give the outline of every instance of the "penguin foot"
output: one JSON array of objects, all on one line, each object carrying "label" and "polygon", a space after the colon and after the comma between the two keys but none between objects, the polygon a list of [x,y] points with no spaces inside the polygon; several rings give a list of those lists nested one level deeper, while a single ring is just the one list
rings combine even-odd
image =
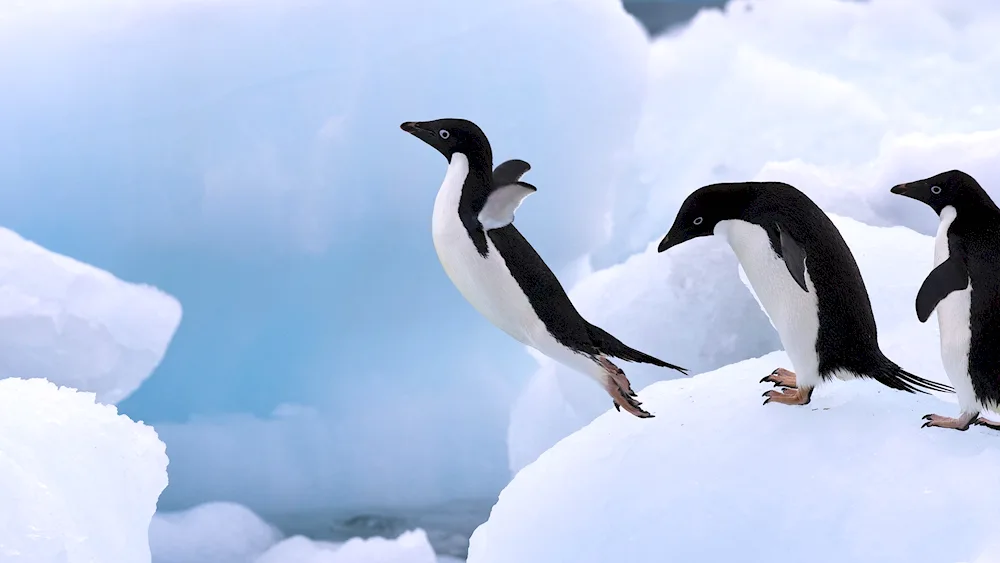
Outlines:
[{"label": "penguin foot", "polygon": [[812,389],[793,389],[788,388],[781,390],[770,390],[765,392],[762,396],[767,397],[763,404],[765,405],[769,403],[774,402],[789,405],[806,405],[811,401]]},{"label": "penguin foot", "polygon": [[1000,431],[1000,423],[994,422],[989,420],[982,417],[979,417],[972,423],[979,426],[983,426],[995,430]]},{"label": "penguin foot", "polygon": [[797,388],[797,378],[795,373],[783,368],[777,368],[770,374],[761,379],[759,383],[774,383],[774,387]]},{"label": "penguin foot", "polygon": [[615,408],[619,411],[623,408],[629,413],[640,418],[651,418],[655,416],[641,408],[641,403],[636,398],[636,394],[632,389],[624,372],[605,357],[601,357],[596,360],[605,370],[608,377],[604,387],[612,398]]},{"label": "penguin foot", "polygon": [[946,417],[934,414],[928,414],[921,418],[926,421],[920,428],[935,427],[954,429],[963,431],[967,431],[976,415],[972,415],[968,416],[964,415],[959,418],[954,418]]}]

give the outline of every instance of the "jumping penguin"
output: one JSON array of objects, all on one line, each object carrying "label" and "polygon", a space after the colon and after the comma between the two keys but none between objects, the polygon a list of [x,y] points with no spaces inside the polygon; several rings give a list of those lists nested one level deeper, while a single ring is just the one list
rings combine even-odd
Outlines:
[{"label": "jumping penguin", "polygon": [[967,430],[972,423],[1000,430],[1000,424],[979,417],[980,411],[1000,410],[1000,210],[976,180],[964,172],[952,170],[925,179],[894,186],[890,191],[925,203],[939,215],[940,221],[935,241],[934,267],[919,289],[915,304],[919,322],[926,322],[933,311],[937,310],[942,360],[946,373],[956,389],[961,415],[956,419],[928,413],[922,426]]},{"label": "jumping penguin", "polygon": [[724,237],[735,253],[748,279],[777,332],[795,371],[779,368],[761,380],[785,389],[765,391],[765,405],[772,402],[794,405],[808,405],[815,387],[833,377],[841,379],[872,378],[891,388],[909,392],[929,390],[951,392],[951,387],[910,374],[885,357],[878,345],[876,325],[869,298],[860,271],[848,246],[828,216],[802,192],[787,184],[776,182],[715,183],[698,189],[684,201],[671,228],[658,247],[659,253],[696,237],[715,235]]},{"label": "jumping penguin", "polygon": [[440,261],[446,273],[462,294],[483,316],[518,341],[569,367],[588,375],[600,383],[612,398],[615,407],[642,418],[654,416],[642,409],[625,374],[609,358],[650,364],[686,373],[685,369],[630,348],[608,333],[586,321],[577,311],[556,277],[529,243],[513,225],[514,213],[525,198],[537,189],[519,178],[531,168],[527,161],[509,160],[492,169],[493,156],[488,138],[476,124],[463,119],[441,119],[436,121],[402,123],[401,128],[439,151],[450,163],[435,200],[432,221],[433,242]]}]

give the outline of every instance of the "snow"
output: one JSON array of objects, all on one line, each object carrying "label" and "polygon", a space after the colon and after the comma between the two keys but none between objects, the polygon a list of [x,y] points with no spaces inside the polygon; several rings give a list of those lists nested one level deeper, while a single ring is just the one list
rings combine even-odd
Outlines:
[{"label": "snow", "polygon": [[406,532],[394,539],[388,539],[376,537],[367,539],[354,538],[342,544],[336,544],[328,542],[316,542],[300,536],[289,538],[273,547],[254,563],[439,563],[425,533],[420,529]]},{"label": "snow", "polygon": [[[502,493],[489,518],[472,536],[468,563],[573,561],[583,563],[629,559],[641,561],[741,561],[751,552],[754,560],[780,562],[929,563],[943,561],[985,561],[1000,522],[1000,480],[996,479],[1000,448],[995,432],[976,427],[964,433],[921,429],[921,416],[929,412],[951,412],[956,406],[937,397],[894,392],[870,381],[836,382],[818,389],[809,407],[762,406],[760,377],[789,362],[781,351],[687,379],[659,382],[639,393],[656,418],[641,420],[610,411],[555,446],[518,474]],[[912,326],[910,350],[934,344],[928,327]],[[940,362],[923,366],[922,375],[944,380]]]},{"label": "snow", "polygon": [[0,228],[0,378],[26,376],[44,378],[57,384],[95,393],[99,402],[117,403],[135,391],[161,361],[181,319],[181,307],[176,299],[153,287],[125,282],[102,270],[48,250],[7,229]]},{"label": "snow", "polygon": [[204,504],[185,511],[158,513],[154,516],[149,528],[149,541],[154,563],[252,563],[262,554],[283,538],[281,532],[244,506],[227,502],[214,502]]},{"label": "snow", "polygon": [[37,563],[150,562],[148,530],[160,493],[167,484],[165,447],[153,429],[117,413],[116,407],[97,403],[93,394],[83,393],[40,379],[23,380],[11,378],[0,381],[0,560]]}]

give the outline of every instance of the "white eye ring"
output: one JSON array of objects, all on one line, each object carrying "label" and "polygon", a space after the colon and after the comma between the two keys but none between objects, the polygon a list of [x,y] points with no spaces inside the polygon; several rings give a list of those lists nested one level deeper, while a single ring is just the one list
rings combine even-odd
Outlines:
[{"label": "white eye ring", "polygon": [[693,220],[693,224],[696,226],[701,225],[703,222],[703,217],[698,217]]},{"label": "white eye ring", "polygon": [[439,136],[443,139],[447,140],[450,136],[449,130],[443,129],[439,131]]},{"label": "white eye ring", "polygon": [[930,190],[933,194],[937,195],[941,193],[942,192],[942,188],[938,186],[935,185],[930,188]]}]

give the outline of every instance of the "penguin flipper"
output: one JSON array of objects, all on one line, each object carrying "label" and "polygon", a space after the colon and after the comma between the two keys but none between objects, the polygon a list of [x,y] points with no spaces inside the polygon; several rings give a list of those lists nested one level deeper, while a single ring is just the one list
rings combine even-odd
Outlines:
[{"label": "penguin flipper", "polygon": [[538,190],[533,185],[519,181],[495,187],[489,195],[482,209],[478,215],[478,219],[485,230],[499,229],[513,223],[515,212],[525,198]]},{"label": "penguin flipper", "polygon": [[802,289],[808,293],[805,277],[805,264],[806,254],[799,244],[792,238],[793,237],[778,224],[776,226],[778,231],[782,257],[791,276]]},{"label": "penguin flipper", "polygon": [[933,269],[922,284],[918,292],[915,303],[917,316],[921,323],[926,322],[939,303],[953,292],[966,289],[969,283],[968,272],[963,261],[952,253],[949,258]]},{"label": "penguin flipper", "polygon": [[525,161],[518,159],[504,161],[493,170],[493,186],[498,187],[518,182],[525,173],[531,169],[530,164]]}]

